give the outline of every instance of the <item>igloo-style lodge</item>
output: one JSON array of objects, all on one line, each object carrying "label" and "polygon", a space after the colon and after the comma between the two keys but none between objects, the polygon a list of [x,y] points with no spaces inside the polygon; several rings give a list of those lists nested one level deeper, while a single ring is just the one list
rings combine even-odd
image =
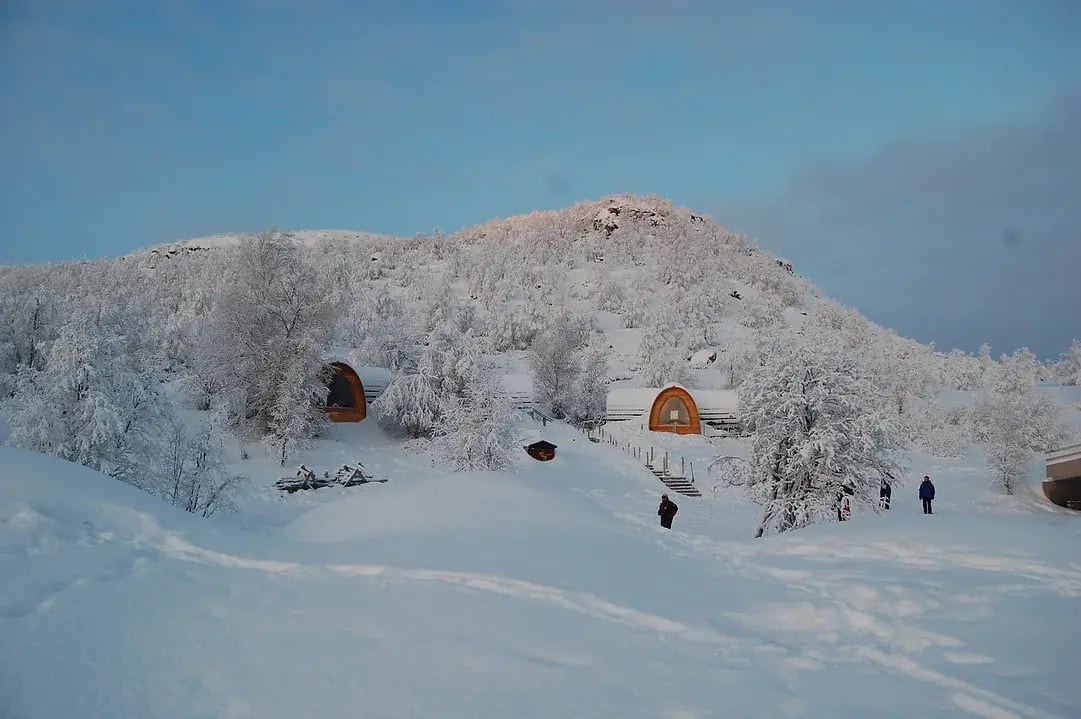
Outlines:
[{"label": "igloo-style lodge", "polygon": [[606,422],[634,422],[651,431],[685,434],[734,434],[739,432],[738,409],[738,395],[732,390],[702,390],[692,389],[676,384],[659,388],[616,388],[609,390],[607,401]]}]

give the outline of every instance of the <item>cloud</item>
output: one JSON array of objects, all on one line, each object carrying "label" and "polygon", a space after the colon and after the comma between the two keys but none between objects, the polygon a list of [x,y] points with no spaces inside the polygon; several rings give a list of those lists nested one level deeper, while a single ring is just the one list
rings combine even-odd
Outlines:
[{"label": "cloud", "polygon": [[795,172],[780,192],[718,212],[723,222],[795,262],[798,269],[836,298],[854,306],[873,319],[922,341],[935,340],[940,349],[957,346],[970,350],[987,340],[997,354],[1026,345],[1042,356],[1056,356],[1081,334],[1081,151],[1081,88],[1076,88],[1025,122],[972,127],[962,132],[909,138],[887,144],[860,161],[823,161]]}]

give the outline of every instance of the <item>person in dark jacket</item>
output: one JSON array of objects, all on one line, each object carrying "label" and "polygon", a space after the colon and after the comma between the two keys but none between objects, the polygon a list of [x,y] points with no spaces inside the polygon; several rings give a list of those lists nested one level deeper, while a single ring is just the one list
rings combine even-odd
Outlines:
[{"label": "person in dark jacket", "polygon": [[660,523],[662,527],[671,529],[672,521],[678,510],[678,506],[674,502],[670,501],[667,494],[663,494],[661,500],[658,511],[658,515],[660,518]]},{"label": "person in dark jacket", "polygon": [[935,496],[935,488],[928,475],[925,475],[919,489],[919,496],[922,501],[924,514],[932,514],[932,501]]},{"label": "person in dark jacket", "polygon": [[892,490],[891,484],[883,478],[880,490],[880,503],[882,508],[886,510],[890,509],[890,503]]}]

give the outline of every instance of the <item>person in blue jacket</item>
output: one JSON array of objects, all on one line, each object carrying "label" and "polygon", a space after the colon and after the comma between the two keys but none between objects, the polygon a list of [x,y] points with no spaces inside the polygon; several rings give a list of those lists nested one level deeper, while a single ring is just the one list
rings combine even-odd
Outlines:
[{"label": "person in blue jacket", "polygon": [[932,501],[935,496],[935,488],[928,475],[925,475],[919,489],[919,496],[922,501],[924,514],[932,514]]}]

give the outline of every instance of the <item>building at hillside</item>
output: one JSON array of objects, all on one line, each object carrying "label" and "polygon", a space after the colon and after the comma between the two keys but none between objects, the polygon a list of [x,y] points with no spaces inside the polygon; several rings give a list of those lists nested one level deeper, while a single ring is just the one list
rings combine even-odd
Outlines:
[{"label": "building at hillside", "polygon": [[327,396],[323,410],[332,422],[359,422],[366,418],[366,407],[367,403],[364,386],[357,372],[346,363],[335,361],[328,364],[329,378],[327,385]]},{"label": "building at hillside", "polygon": [[739,432],[738,413],[738,399],[735,392],[723,390],[694,390],[675,384],[662,388],[618,388],[610,390],[608,394],[606,420],[610,422],[628,421],[638,423],[645,430],[682,434],[731,434]]},{"label": "building at hillside", "polygon": [[1046,458],[1046,478],[1042,485],[1043,490],[1048,499],[1058,505],[1075,509],[1081,509],[1081,442],[1049,453]]}]

